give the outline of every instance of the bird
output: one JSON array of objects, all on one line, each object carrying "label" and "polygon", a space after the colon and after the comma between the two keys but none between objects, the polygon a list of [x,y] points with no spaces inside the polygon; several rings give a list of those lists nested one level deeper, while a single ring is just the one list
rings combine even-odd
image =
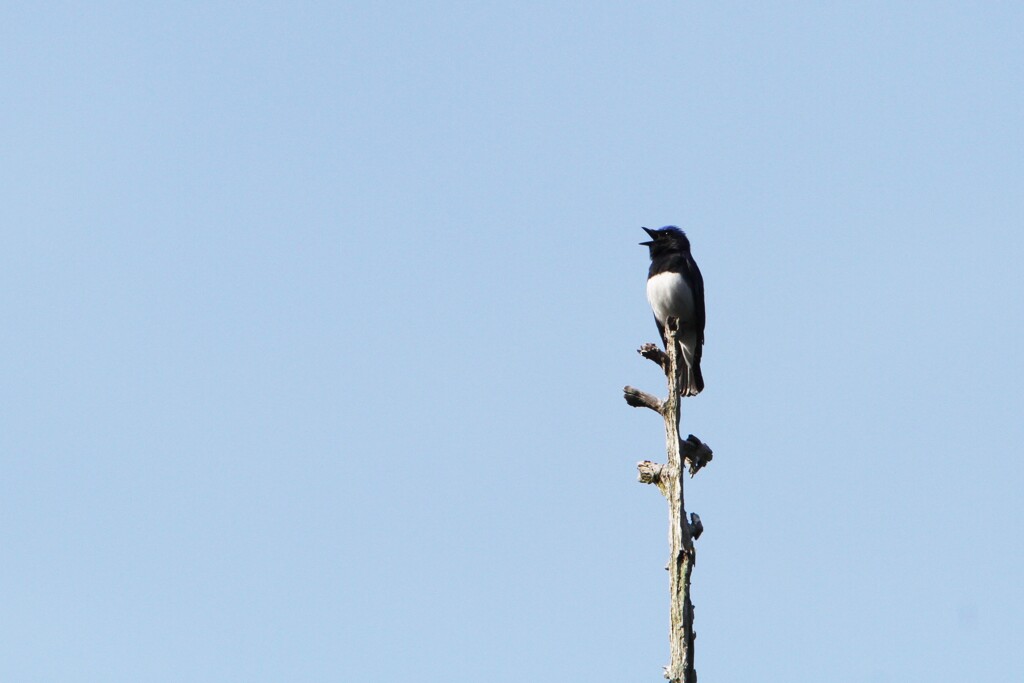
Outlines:
[{"label": "bird", "polygon": [[648,247],[651,260],[646,288],[647,298],[652,308],[659,332],[667,348],[665,329],[668,318],[677,318],[679,327],[677,335],[686,369],[683,386],[680,391],[680,396],[695,396],[703,390],[704,382],[700,366],[704,341],[705,317],[704,285],[701,273],[691,253],[689,240],[684,232],[676,226],[666,226],[659,229],[642,228],[652,239],[639,244]]}]

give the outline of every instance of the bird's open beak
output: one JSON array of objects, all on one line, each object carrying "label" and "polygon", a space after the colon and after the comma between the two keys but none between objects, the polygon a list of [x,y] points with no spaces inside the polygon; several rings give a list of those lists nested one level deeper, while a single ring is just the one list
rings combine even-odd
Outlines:
[{"label": "bird's open beak", "polygon": [[645,227],[641,228],[653,239],[650,241],[638,243],[642,246],[648,246],[654,243],[653,241],[657,236],[656,232]]}]

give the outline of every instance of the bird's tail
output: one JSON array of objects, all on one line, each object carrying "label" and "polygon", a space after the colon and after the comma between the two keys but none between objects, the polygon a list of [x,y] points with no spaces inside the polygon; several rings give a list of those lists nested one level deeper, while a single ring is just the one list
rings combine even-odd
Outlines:
[{"label": "bird's tail", "polygon": [[699,362],[692,365],[687,365],[685,369],[685,381],[680,392],[680,396],[696,396],[704,389],[704,383]]},{"label": "bird's tail", "polygon": [[681,370],[683,377],[680,395],[685,397],[698,395],[704,389],[704,382],[700,367],[701,356],[697,334],[684,334],[679,346],[682,353],[683,366]]}]

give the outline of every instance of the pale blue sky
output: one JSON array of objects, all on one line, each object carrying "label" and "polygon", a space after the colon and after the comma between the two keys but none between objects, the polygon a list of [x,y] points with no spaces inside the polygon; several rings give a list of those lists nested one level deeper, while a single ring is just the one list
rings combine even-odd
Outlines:
[{"label": "pale blue sky", "polygon": [[6,3],[0,11],[0,586],[0,680],[93,682],[658,681],[668,656],[665,505],[653,489],[635,484],[635,461],[663,457],[658,419],[621,402],[624,383],[662,392],[662,377],[633,350],[657,335],[643,294],[647,262],[640,226],[679,225],[688,231],[707,284],[706,392],[684,403],[684,427],[712,445],[716,459],[686,490],[706,526],[693,579],[701,682],[1018,681],[1024,675],[1022,314],[1024,310],[1024,9],[1014,2],[565,3],[95,3]]}]

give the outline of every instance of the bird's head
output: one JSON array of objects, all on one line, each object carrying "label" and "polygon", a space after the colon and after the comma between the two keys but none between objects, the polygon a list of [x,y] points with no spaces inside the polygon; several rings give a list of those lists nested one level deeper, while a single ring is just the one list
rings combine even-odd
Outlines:
[{"label": "bird's head", "polygon": [[666,226],[657,230],[646,228],[642,228],[652,239],[639,244],[649,247],[651,257],[676,252],[684,253],[689,251],[690,247],[688,239],[683,231],[674,226]]}]

